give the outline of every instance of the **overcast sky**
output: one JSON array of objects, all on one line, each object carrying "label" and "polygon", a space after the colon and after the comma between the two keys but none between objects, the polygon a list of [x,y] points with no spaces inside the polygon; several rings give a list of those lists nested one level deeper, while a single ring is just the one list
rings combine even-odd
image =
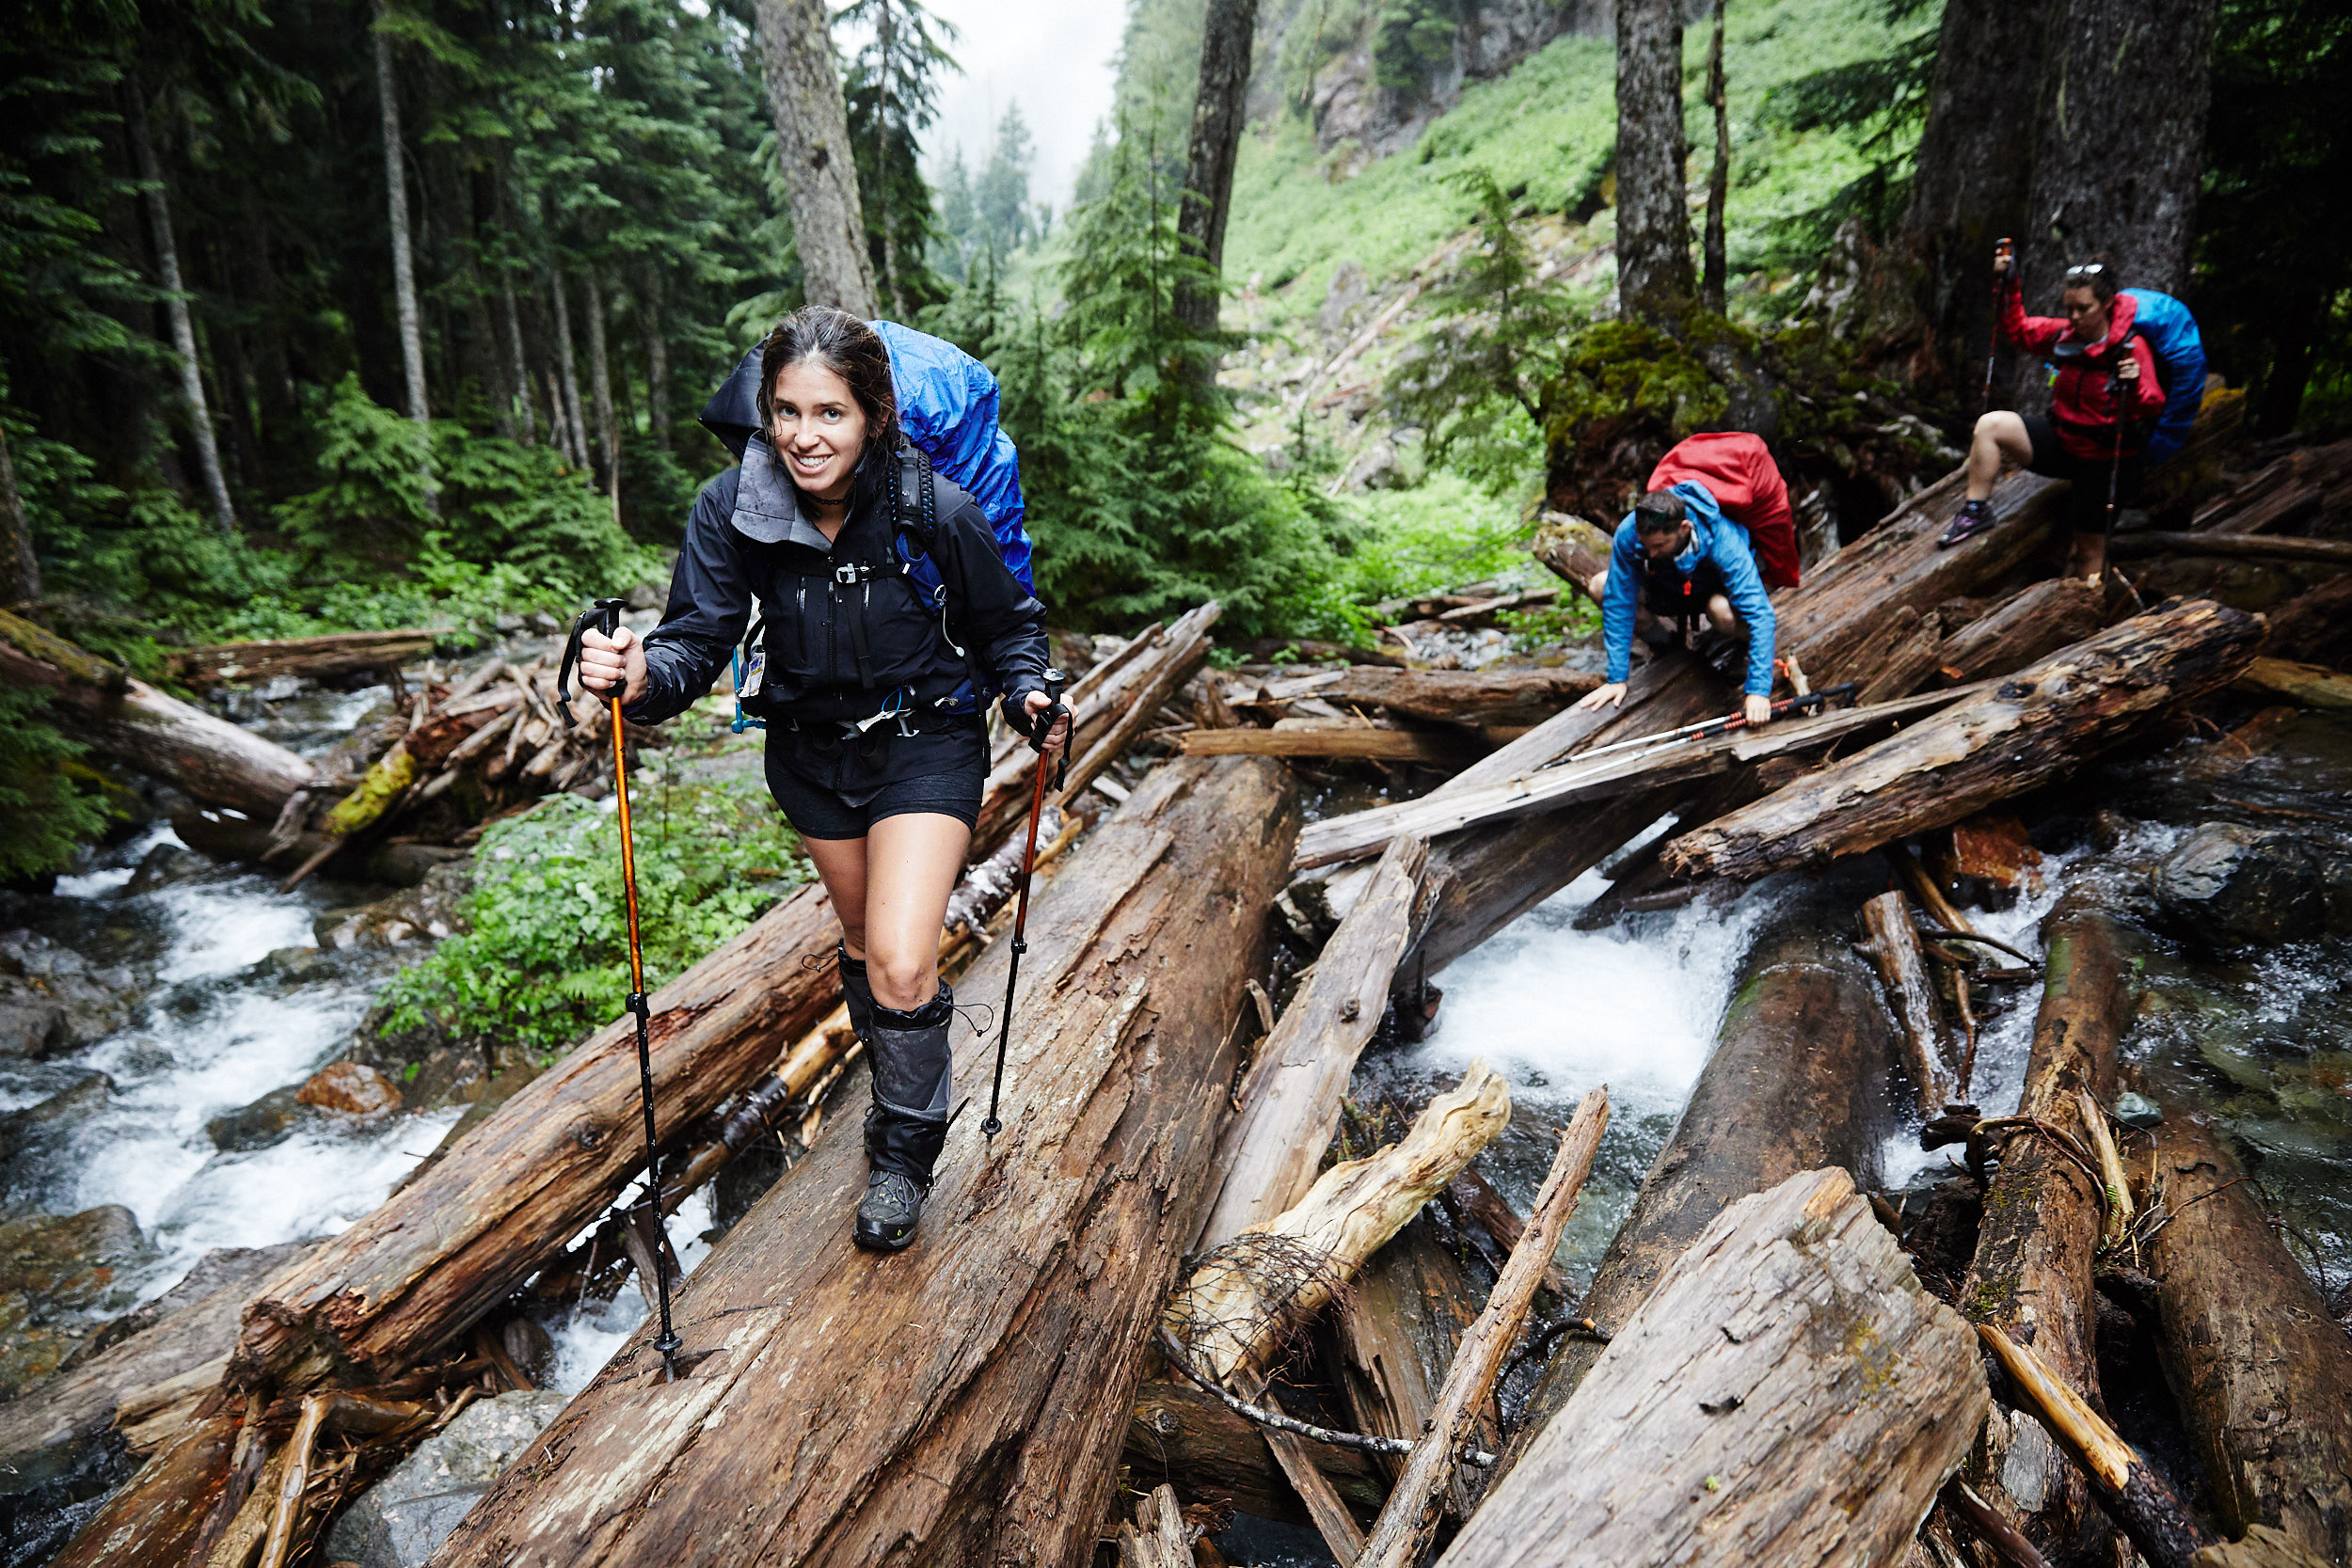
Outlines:
[{"label": "overcast sky", "polygon": [[927,135],[927,166],[942,163],[959,142],[976,173],[992,138],[993,121],[1009,100],[1018,100],[1036,144],[1030,196],[1064,212],[1096,124],[1108,116],[1112,103],[1116,53],[1123,31],[1126,7],[1118,0],[925,0],[930,10],[958,27],[961,41],[952,49],[964,71],[941,83],[939,120]]}]

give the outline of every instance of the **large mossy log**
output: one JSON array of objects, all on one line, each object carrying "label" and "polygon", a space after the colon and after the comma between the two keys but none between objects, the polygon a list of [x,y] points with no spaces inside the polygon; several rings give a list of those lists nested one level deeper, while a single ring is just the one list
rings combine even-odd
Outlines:
[{"label": "large mossy log", "polygon": [[[2008,1131],[1984,1204],[1976,1252],[1962,1291],[1967,1316],[2026,1343],[2070,1386],[2094,1395],[2097,1387],[2093,1263],[2103,1229],[2100,1184],[2048,1132],[2020,1126]],[[2086,903],[2069,898],[2044,920],[2045,981],[2017,1115],[2077,1139],[2089,1150],[2080,1106],[2085,1091],[2104,1105],[2115,1097],[2116,1046],[2133,1006],[2130,971],[2119,930],[2106,913]],[[2070,1554],[2099,1526],[2082,1477],[2036,1422],[1996,1418],[1988,1429],[1986,1470],[1976,1488],[2018,1521],[2037,1545],[2056,1556]]]},{"label": "large mossy log", "polygon": [[[854,1137],[827,1137],[730,1232],[677,1294],[690,1373],[663,1384],[647,1330],[626,1346],[473,1512],[435,1559],[436,1564],[972,1563],[1086,1564],[1106,1515],[1120,1448],[1160,1307],[1204,1213],[1246,992],[1266,952],[1268,915],[1299,823],[1294,782],[1277,764],[1242,760],[1173,762],[1152,772],[1033,906],[999,1140],[989,1145],[969,1110],[953,1124],[918,1241],[906,1253],[881,1259],[852,1249],[849,1215],[864,1187],[865,1152]],[[960,1040],[957,1100],[986,1096],[992,1059],[983,1040]],[[966,976],[974,996],[1002,988],[1007,949],[999,943]]]},{"label": "large mossy log", "polygon": [[[633,1021],[626,1017],[604,1028],[515,1095],[416,1180],[265,1288],[249,1307],[230,1378],[234,1387],[294,1391],[348,1368],[385,1377],[502,1299],[617,1197],[644,1162]],[[650,998],[656,1118],[662,1129],[680,1133],[758,1074],[821,1019],[839,994],[830,956],[839,932],[827,897],[814,885],[802,890]]]},{"label": "large mossy log", "polygon": [[1663,1275],[1651,1297],[1623,1326],[1572,1400],[1557,1413],[1439,1560],[1440,1568],[1590,1563],[1622,1568],[1770,1563],[1786,1568],[1896,1561],[1966,1447],[1990,1401],[1976,1344],[1963,1320],[1920,1287],[1908,1259],[1841,1168],[1802,1173],[1727,1207]]},{"label": "large mossy log", "polygon": [[[1646,1300],[1668,1266],[1731,1204],[1807,1170],[1836,1165],[1874,1185],[1891,1114],[1885,1088],[1896,1059],[1896,1041],[1872,973],[1846,943],[1824,933],[1792,929],[1767,936],[1751,955],[1719,1031],[1718,1039],[1668,1144],[1652,1165],[1631,1211],[1605,1255],[1580,1310],[1608,1331],[1617,1328]],[[1602,1354],[1597,1344],[1571,1339],[1555,1354],[1538,1383],[1505,1463],[1523,1451],[1534,1431],[1565,1403]]]},{"label": "large mossy log", "polygon": [[2150,1255],[2159,1316],[2158,1346],[2191,1440],[2203,1461],[2217,1519],[2233,1537],[2262,1524],[2276,1527],[2325,1560],[2342,1563],[2352,1554],[2352,1345],[2305,1271],[2276,1234],[2254,1189],[2213,1134],[2174,1109],[2156,1132],[2155,1164],[2170,1219],[2155,1233]]},{"label": "large mossy log", "polygon": [[1745,880],[1872,849],[1898,838],[1951,824],[2057,777],[2126,736],[2145,721],[2234,680],[2250,664],[2265,633],[2262,619],[2203,600],[2185,600],[2123,622],[2016,673],[1981,694],[1672,842],[1663,854],[1669,868],[1683,876],[1728,876]]},{"label": "large mossy log", "polygon": [[197,801],[236,811],[265,824],[274,820],[296,790],[313,784],[316,776],[310,763],[286,749],[170,696],[19,616],[0,610],[0,685],[18,689],[42,689],[52,693],[47,719],[123,768],[172,784]]}]

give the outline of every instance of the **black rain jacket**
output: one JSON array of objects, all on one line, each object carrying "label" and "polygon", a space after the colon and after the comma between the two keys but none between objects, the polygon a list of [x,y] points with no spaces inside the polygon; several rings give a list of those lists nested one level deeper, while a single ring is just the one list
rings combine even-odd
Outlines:
[{"label": "black rain jacket", "polygon": [[[787,746],[787,764],[813,783],[853,795],[954,765],[979,726],[977,705],[990,690],[1004,695],[1009,716],[1025,692],[1042,689],[1048,661],[1041,607],[1003,564],[990,522],[977,502],[908,448],[869,457],[857,477],[848,520],[832,544],[801,512],[798,493],[764,439],[754,437],[739,467],[714,477],[698,495],[676,563],[663,621],[646,639],[647,689],[625,713],[631,721],[651,723],[674,717],[709,689],[747,630],[755,596],[764,621],[765,689],[746,709],[769,721],[771,750]],[[905,567],[916,552],[927,553],[944,581],[941,594],[928,594]],[[927,525],[920,499],[927,479],[933,498]]]}]

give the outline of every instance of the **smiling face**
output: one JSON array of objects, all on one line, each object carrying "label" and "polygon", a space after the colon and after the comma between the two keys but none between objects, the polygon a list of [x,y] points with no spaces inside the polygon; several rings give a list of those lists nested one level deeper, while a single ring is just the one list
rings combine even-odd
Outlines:
[{"label": "smiling face", "polygon": [[868,420],[845,378],[814,359],[782,366],[771,388],[770,442],[795,483],[805,494],[818,500],[836,501],[846,499],[865,444]]}]

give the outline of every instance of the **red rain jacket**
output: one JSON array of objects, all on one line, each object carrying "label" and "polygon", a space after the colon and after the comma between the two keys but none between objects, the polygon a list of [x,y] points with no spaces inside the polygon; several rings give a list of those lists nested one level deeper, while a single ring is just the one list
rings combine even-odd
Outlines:
[{"label": "red rain jacket", "polygon": [[[2050,411],[2065,451],[2078,459],[2106,463],[2116,454],[2118,388],[2124,385],[2111,373],[2126,352],[2139,366],[2137,392],[2122,412],[2122,455],[2136,454],[2166,405],[2166,396],[2147,340],[2131,332],[2137,304],[2128,293],[2119,293],[2111,302],[2107,335],[2096,344],[2084,344],[2065,318],[2029,317],[2024,313],[2021,290],[2013,285],[2003,293],[2003,332],[2018,347],[2051,359],[2058,369]],[[2087,350],[2078,356],[2055,356],[2061,346]]]},{"label": "red rain jacket", "polygon": [[1703,483],[1728,518],[1746,529],[1762,580],[1771,588],[1794,588],[1801,579],[1800,559],[1788,487],[1764,440],[1751,433],[1707,433],[1688,437],[1665,453],[1647,481],[1647,492],[1654,493],[1690,480]]}]

